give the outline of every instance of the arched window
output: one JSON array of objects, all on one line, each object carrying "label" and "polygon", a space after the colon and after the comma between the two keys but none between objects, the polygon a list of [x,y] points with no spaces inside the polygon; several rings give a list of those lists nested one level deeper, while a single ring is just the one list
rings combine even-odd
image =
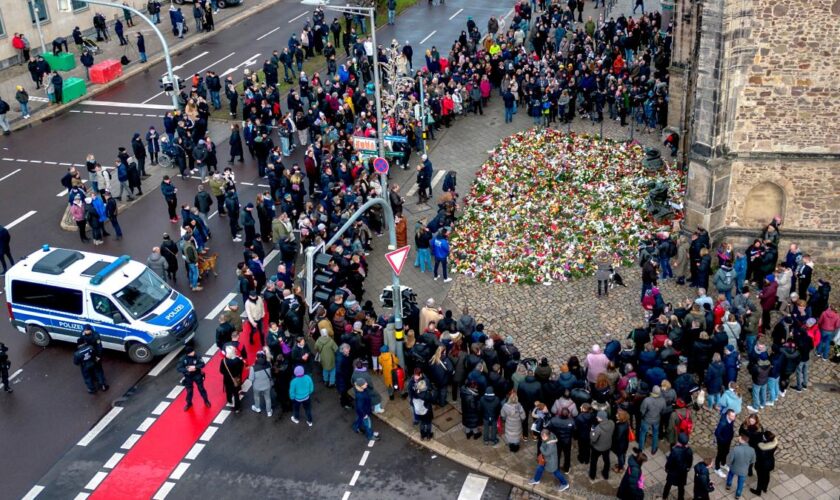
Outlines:
[{"label": "arched window", "polygon": [[763,182],[753,187],[747,196],[743,215],[744,225],[750,227],[757,227],[765,225],[770,220],[777,215],[784,215],[785,201],[785,194],[782,188],[776,184],[771,182]]}]

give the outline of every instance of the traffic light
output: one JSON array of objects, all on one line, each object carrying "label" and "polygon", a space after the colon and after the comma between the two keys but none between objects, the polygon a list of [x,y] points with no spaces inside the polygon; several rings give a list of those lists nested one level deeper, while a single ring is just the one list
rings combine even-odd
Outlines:
[{"label": "traffic light", "polygon": [[166,94],[166,95],[170,95],[174,92],[176,92],[176,83],[177,85],[177,90],[179,91],[184,88],[184,83],[182,79],[176,75],[174,76],[175,80],[175,83],[172,82],[168,75],[164,75],[159,81],[161,90],[162,88]]},{"label": "traffic light", "polygon": [[324,253],[319,253],[315,258],[313,265],[314,270],[313,275],[313,301],[320,303],[326,306],[330,301],[330,299],[335,292],[335,287],[334,273],[330,268],[330,264],[332,260],[331,255]]},{"label": "traffic light", "polygon": [[[409,287],[405,286],[401,286],[402,312],[402,316],[407,316],[410,314],[412,305],[416,305],[417,301],[415,292]],[[383,306],[387,308],[394,308],[393,286],[388,286],[383,289],[379,299]]]}]

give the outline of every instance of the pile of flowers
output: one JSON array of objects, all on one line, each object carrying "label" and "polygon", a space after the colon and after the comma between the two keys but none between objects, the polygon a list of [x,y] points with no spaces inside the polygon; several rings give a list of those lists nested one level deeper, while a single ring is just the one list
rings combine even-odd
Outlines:
[{"label": "pile of flowers", "polygon": [[500,283],[548,283],[593,274],[596,266],[595,255],[602,249],[610,255],[616,265],[631,266],[642,238],[656,231],[661,225],[648,216],[645,207],[649,181],[660,180],[668,184],[671,203],[681,204],[683,196],[683,173],[670,164],[656,174],[648,174],[643,167],[644,149],[637,143],[621,143],[586,135],[569,134],[551,129],[531,129],[504,139],[481,168],[469,194],[464,198],[464,209],[451,240],[454,270],[488,281]]}]

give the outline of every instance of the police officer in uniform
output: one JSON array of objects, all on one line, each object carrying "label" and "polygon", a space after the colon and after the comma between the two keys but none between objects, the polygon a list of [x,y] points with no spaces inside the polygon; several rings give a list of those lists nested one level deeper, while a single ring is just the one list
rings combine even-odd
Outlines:
[{"label": "police officer in uniform", "polygon": [[9,375],[9,370],[11,366],[7,353],[8,349],[4,343],[0,342],[0,382],[2,382],[5,392],[12,393],[13,391],[10,386]]},{"label": "police officer in uniform", "polygon": [[204,384],[204,374],[202,370],[205,365],[204,361],[196,355],[195,348],[188,345],[185,349],[185,354],[179,362],[177,369],[184,377],[184,383],[186,390],[186,404],[183,411],[187,411],[192,407],[193,389],[194,384],[198,388],[198,392],[202,396],[205,406],[209,408],[211,405]]},{"label": "police officer in uniform", "polygon": [[83,378],[90,394],[94,394],[99,387],[103,392],[107,391],[109,387],[106,382],[102,365],[101,360],[103,349],[100,336],[95,332],[90,324],[85,324],[83,330],[83,332],[79,339],[77,349],[74,355],[74,364],[80,366]]}]

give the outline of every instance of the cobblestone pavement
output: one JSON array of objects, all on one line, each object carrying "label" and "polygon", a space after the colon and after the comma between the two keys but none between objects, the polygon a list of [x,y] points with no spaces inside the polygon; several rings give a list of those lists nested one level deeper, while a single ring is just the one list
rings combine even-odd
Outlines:
[{"label": "cobblestone pavement", "polygon": [[[456,276],[452,283],[445,284],[407,264],[402,274],[402,283],[414,288],[420,302],[431,296],[446,309],[452,309],[456,317],[464,306],[469,306],[473,315],[491,331],[513,336],[525,356],[548,357],[555,369],[571,354],[583,355],[593,343],[602,343],[612,338],[623,339],[631,329],[645,320],[639,303],[640,271],[636,268],[621,269],[627,288],[613,289],[606,300],[595,297],[596,284],[593,278],[545,286],[519,286],[485,283],[463,276]],[[834,450],[840,425],[833,415],[840,411],[840,382],[835,364],[815,360],[812,364],[812,384],[808,391],[798,394],[792,391],[774,407],[760,413],[762,423],[779,434],[778,467],[771,480],[771,492],[762,498],[839,498],[840,482],[831,475],[840,470],[840,459]],[[530,126],[530,120],[520,111],[512,124],[504,124],[500,102],[496,99],[485,110],[485,117],[465,116],[443,132],[432,146],[430,157],[436,168],[458,172],[459,192],[467,192],[477,170],[501,138]],[[459,424],[445,433],[438,432],[432,444],[455,450],[484,464],[526,477],[534,472],[534,444],[514,456],[504,447],[488,448],[475,441],[466,442]],[[590,482],[583,467],[579,465],[571,468],[572,492],[587,498],[613,495],[620,479],[615,474],[609,482]],[[712,431],[717,421],[712,412],[698,412],[692,443],[696,455],[704,457],[713,455]],[[660,493],[664,480],[665,453],[659,452],[644,467],[648,478],[648,491]],[[390,270],[374,262],[369,280],[371,293],[390,283]],[[676,302],[693,295],[695,290],[668,282],[661,287],[666,301]],[[409,198],[405,206],[411,235],[414,222],[420,217],[434,214],[430,208]],[[554,484],[546,479],[534,493],[524,490],[512,495],[517,499],[552,495]],[[627,139],[630,131],[614,122],[606,122],[603,133],[607,138]],[[413,177],[397,170],[393,175],[405,194],[414,183]],[[598,127],[578,118],[571,128],[575,132],[599,133]],[[634,135],[643,145],[660,147],[660,135],[638,133]],[[749,401],[748,375],[742,373],[739,378],[745,408]],[[717,489],[713,498],[728,497],[722,479],[713,476]],[[823,276],[827,271],[817,266],[816,275]],[[402,418],[409,419],[406,406]]]}]

